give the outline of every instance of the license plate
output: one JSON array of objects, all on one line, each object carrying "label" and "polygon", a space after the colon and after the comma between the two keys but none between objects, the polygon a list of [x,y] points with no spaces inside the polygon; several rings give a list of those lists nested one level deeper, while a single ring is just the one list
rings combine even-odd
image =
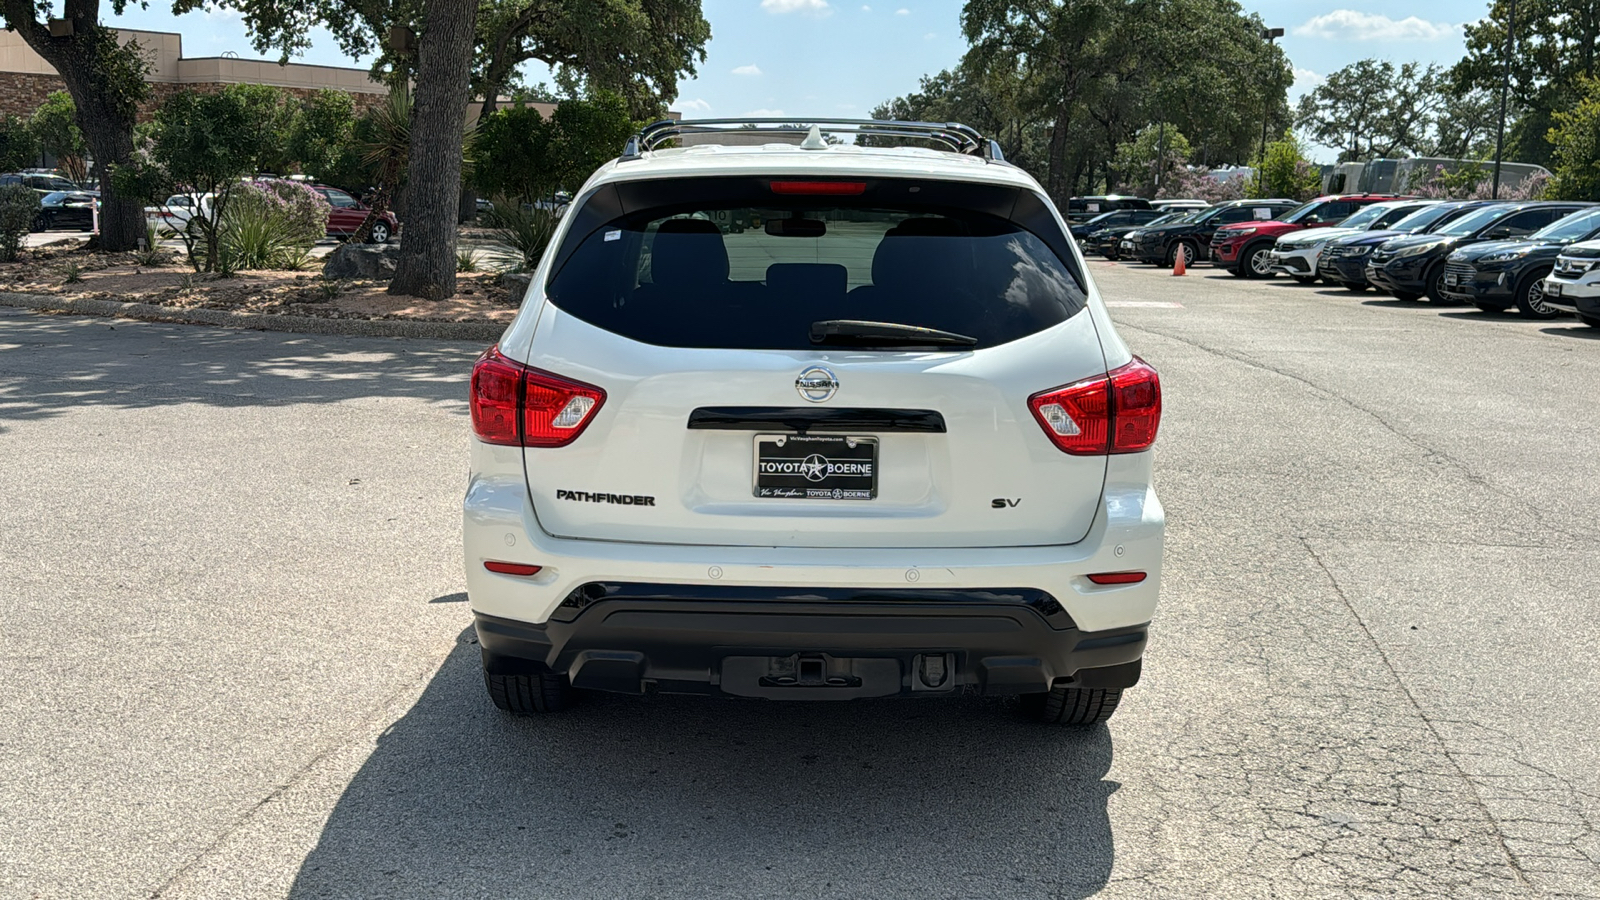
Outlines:
[{"label": "license plate", "polygon": [[1445,283],[1452,286],[1461,284],[1461,277],[1459,274],[1451,273],[1447,273],[1444,279]]},{"label": "license plate", "polygon": [[825,435],[767,435],[756,435],[754,442],[755,471],[754,496],[761,498],[782,499],[869,500],[876,497],[878,439],[874,437]]},{"label": "license plate", "polygon": [[1544,289],[1545,295],[1553,297],[1560,297],[1562,294],[1562,285],[1559,283],[1546,282]]}]

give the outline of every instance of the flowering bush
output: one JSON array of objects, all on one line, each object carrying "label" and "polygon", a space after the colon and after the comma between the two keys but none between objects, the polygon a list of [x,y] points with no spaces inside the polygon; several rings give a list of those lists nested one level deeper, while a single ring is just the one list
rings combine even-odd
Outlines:
[{"label": "flowering bush", "polygon": [[[1494,199],[1492,172],[1479,165],[1463,166],[1453,171],[1446,170],[1443,165],[1436,165],[1433,171],[1412,182],[1409,191],[1422,198],[1440,200],[1477,200]],[[1536,200],[1542,199],[1551,177],[1544,173],[1536,173],[1524,178],[1516,187],[1502,187],[1498,199],[1508,201]]]},{"label": "flowering bush", "polygon": [[1157,195],[1158,199],[1198,199],[1214,204],[1243,198],[1247,180],[1242,173],[1222,178],[1216,177],[1209,168],[1203,166],[1197,167],[1180,166],[1169,174]]},{"label": "flowering bush", "polygon": [[219,231],[222,271],[245,269],[297,269],[303,266],[315,241],[324,236],[331,207],[319,193],[300,183],[281,180],[262,180],[240,184],[230,191]]}]

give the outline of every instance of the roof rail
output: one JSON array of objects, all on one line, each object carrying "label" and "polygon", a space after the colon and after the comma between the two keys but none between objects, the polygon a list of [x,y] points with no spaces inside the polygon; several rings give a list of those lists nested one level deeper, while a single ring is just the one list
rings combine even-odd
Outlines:
[{"label": "roof rail", "polygon": [[644,152],[655,150],[663,143],[681,135],[722,133],[744,135],[804,136],[807,129],[818,126],[828,133],[901,138],[926,141],[956,153],[978,156],[988,161],[1006,162],[997,142],[986,138],[974,128],[958,123],[939,123],[893,120],[861,119],[810,119],[759,117],[685,120],[661,120],[646,126],[627,140],[621,156],[623,160],[636,159]]}]

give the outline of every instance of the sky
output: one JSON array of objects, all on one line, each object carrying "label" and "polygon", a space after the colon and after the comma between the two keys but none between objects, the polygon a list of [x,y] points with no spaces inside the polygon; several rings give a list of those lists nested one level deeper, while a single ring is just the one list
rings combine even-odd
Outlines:
[{"label": "sky", "polygon": [[[703,10],[714,34],[696,76],[681,83],[679,97],[672,107],[690,118],[752,115],[864,117],[877,103],[916,89],[919,77],[955,65],[967,47],[960,34],[960,0],[703,0]],[[1331,72],[1365,57],[1452,64],[1464,53],[1461,25],[1486,15],[1486,0],[1244,0],[1241,6],[1286,32],[1280,42],[1297,71],[1290,103]],[[185,57],[215,56],[230,51],[246,58],[256,57],[237,14],[223,9],[176,16],[162,10],[162,0],[153,0],[150,10],[131,9],[113,22],[128,27],[183,33]],[[370,61],[345,58],[327,33],[313,33],[312,49],[298,59],[307,63],[365,67]],[[1313,147],[1320,163],[1332,161],[1333,151]],[[546,72],[530,71],[530,81],[546,80]]]}]

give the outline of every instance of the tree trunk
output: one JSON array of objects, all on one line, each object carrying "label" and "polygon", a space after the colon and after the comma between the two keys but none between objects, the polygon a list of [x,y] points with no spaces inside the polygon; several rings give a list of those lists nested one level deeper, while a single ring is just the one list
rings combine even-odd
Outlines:
[{"label": "tree trunk", "polygon": [[58,72],[75,104],[77,124],[94,159],[94,171],[99,178],[102,202],[98,248],[109,251],[134,251],[144,234],[143,203],[118,196],[110,182],[110,166],[127,162],[134,151],[133,131],[138,101],[148,95],[148,87],[140,77],[137,84],[127,83],[131,67],[115,55],[127,52],[117,41],[116,32],[99,25],[97,0],[68,0],[63,12],[74,28],[70,37],[52,38],[45,23],[35,20],[36,6],[26,0],[0,0],[7,25],[17,31],[28,45]]},{"label": "tree trunk", "polygon": [[476,0],[426,0],[420,40],[405,204],[408,218],[395,273],[387,292],[440,301],[456,294],[457,214],[462,166],[462,146],[477,5]]}]

